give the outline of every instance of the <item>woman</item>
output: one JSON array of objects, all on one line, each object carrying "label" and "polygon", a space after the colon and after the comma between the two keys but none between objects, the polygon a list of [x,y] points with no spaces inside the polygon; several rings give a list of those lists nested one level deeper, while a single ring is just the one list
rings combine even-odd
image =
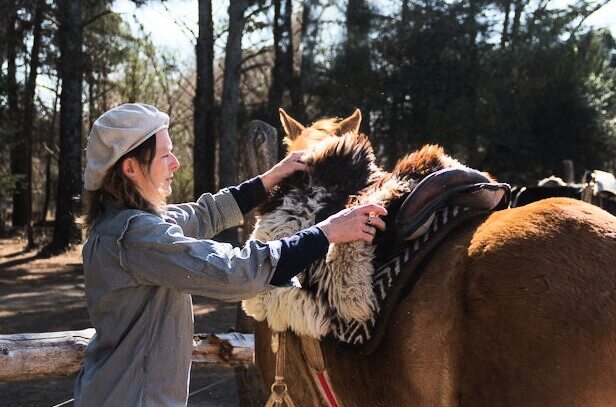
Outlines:
[{"label": "woman", "polygon": [[386,214],[385,208],[374,205],[364,205],[342,211],[316,225],[287,238],[272,242],[249,241],[240,248],[208,239],[224,229],[239,225],[243,216],[264,199],[268,191],[286,176],[305,169],[300,153],[292,154],[260,176],[212,195],[204,194],[196,202],[177,205],[166,205],[165,200],[171,193],[174,173],[180,165],[173,152],[168,130],[169,117],[152,106],[141,104],[124,104],[108,111],[95,121],[89,136],[84,177],[87,207],[84,222],[89,235],[82,249],[88,312],[96,332],[86,349],[84,363],[75,386],[75,406],[173,406],[186,404],[191,361],[193,326],[191,293],[229,301],[252,297],[262,290],[287,284],[290,279],[314,261],[325,256],[329,244],[363,240],[371,244],[376,228],[384,229],[384,222],[378,217]]}]

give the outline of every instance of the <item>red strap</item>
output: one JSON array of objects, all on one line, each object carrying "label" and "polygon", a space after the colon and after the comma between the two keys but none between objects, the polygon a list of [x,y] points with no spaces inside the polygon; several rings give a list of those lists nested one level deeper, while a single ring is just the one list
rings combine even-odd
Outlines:
[{"label": "red strap", "polygon": [[338,407],[338,405],[336,401],[332,391],[329,385],[328,379],[325,376],[324,372],[316,372],[317,377],[324,393],[328,400],[330,407]]}]

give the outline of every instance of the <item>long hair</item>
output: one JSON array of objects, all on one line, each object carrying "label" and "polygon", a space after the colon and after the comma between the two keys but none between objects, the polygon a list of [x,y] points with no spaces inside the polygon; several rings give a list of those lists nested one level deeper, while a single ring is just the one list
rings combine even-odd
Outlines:
[{"label": "long hair", "polygon": [[84,216],[79,219],[79,223],[86,229],[87,233],[89,233],[98,219],[103,215],[106,203],[109,203],[120,208],[133,209],[137,209],[156,214],[160,213],[160,208],[150,202],[142,196],[134,182],[124,175],[122,168],[122,164],[124,160],[130,157],[135,158],[141,167],[147,178],[149,173],[149,169],[156,153],[156,136],[153,135],[144,142],[134,149],[124,155],[110,168],[105,176],[101,188],[95,191],[86,191],[84,195],[85,212]]}]

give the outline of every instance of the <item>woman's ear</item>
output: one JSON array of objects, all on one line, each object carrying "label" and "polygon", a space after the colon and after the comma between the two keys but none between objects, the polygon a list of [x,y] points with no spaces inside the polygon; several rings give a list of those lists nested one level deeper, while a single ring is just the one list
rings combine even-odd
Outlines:
[{"label": "woman's ear", "polygon": [[123,174],[135,183],[137,180],[138,163],[137,163],[136,159],[132,157],[127,157],[129,158],[125,158],[121,165]]}]

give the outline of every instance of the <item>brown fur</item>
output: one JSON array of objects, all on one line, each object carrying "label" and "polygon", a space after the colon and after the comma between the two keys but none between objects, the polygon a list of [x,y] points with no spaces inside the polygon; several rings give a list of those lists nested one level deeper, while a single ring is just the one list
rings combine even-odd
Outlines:
[{"label": "brown fur", "polygon": [[[323,347],[333,387],[344,406],[557,406],[611,406],[616,399],[616,273],[612,259],[616,251],[616,219],[600,209],[578,201],[556,198],[518,208],[497,212],[457,232],[445,242],[428,266],[414,289],[400,304],[378,350],[373,355],[361,356],[324,342]],[[313,396],[315,389],[296,341],[290,340],[287,354],[287,367],[299,373],[287,376],[291,395],[304,406],[326,404]],[[273,360],[267,347],[269,333],[260,324],[256,332],[257,365],[268,383],[273,381]]]},{"label": "brown fur", "polygon": [[327,119],[318,121],[302,132],[302,137],[294,141],[287,137],[285,137],[284,142],[290,152],[291,151],[306,150],[311,146],[333,135],[340,136],[340,129],[338,123],[339,119],[335,118]]},{"label": "brown fur", "polygon": [[289,152],[303,150],[307,149],[329,137],[339,137],[349,132],[358,133],[361,121],[361,112],[357,108],[352,115],[344,119],[336,118],[328,118],[319,120],[306,128],[286,113],[283,109],[279,109],[281,123],[286,133],[284,142]]},{"label": "brown fur", "polygon": [[419,150],[408,155],[401,159],[396,165],[393,173],[403,173],[410,177],[417,179],[422,179],[431,173],[442,169],[446,167],[450,167],[449,158],[445,153],[442,147],[437,145],[426,145]]},{"label": "brown fur", "polygon": [[[491,214],[466,225],[448,237],[426,267],[421,279],[395,310],[383,341],[373,354],[364,356],[342,349],[324,340],[322,346],[333,388],[343,406],[612,406],[616,400],[616,271],[613,263],[616,252],[616,218],[601,209],[582,202],[563,198],[555,198]],[[296,337],[289,333],[286,377],[291,397],[301,406],[325,406],[303,357]],[[269,348],[269,331],[264,323],[258,323],[255,331],[256,363],[267,385],[273,382],[274,360]],[[438,147],[432,146],[423,153],[418,166],[411,158],[399,165],[421,175],[440,165]]]}]

